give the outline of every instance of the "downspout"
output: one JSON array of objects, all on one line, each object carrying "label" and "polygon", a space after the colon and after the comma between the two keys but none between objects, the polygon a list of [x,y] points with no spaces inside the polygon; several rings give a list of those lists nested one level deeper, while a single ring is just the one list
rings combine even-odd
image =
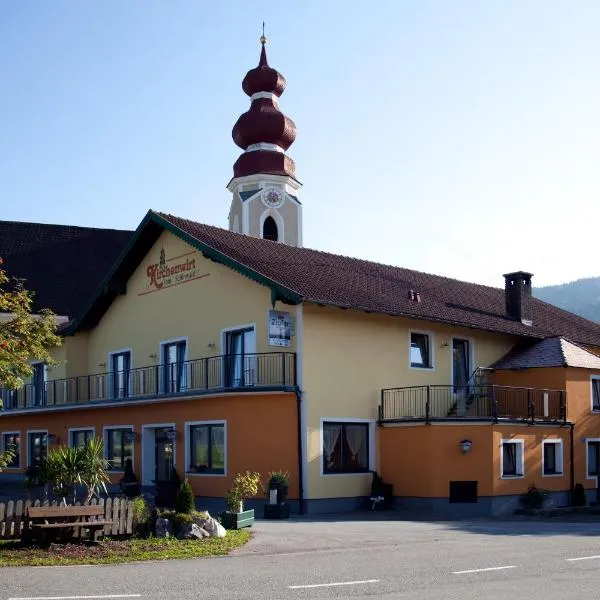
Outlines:
[{"label": "downspout", "polygon": [[302,430],[302,393],[297,385],[295,391],[297,403],[297,445],[298,467],[298,476],[299,484],[298,482],[299,498],[299,514],[305,514],[304,488],[303,481],[303,463],[302,438],[303,431]]},{"label": "downspout", "polygon": [[571,422],[570,427],[570,502],[573,506],[573,497],[575,485],[574,460],[574,430],[575,424]]}]

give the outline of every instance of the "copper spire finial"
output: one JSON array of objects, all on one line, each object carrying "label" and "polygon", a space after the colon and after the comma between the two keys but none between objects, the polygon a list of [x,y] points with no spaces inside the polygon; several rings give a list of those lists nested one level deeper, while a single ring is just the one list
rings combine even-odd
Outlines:
[{"label": "copper spire finial", "polygon": [[262,35],[260,38],[260,42],[264,47],[265,43],[266,45],[267,39],[265,36],[265,23],[263,20],[262,27]]}]

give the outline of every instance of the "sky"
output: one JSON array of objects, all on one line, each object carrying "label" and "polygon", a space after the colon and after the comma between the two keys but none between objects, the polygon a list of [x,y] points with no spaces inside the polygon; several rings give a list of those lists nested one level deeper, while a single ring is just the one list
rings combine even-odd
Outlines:
[{"label": "sky", "polygon": [[194,0],[3,0],[0,4],[0,219],[134,230],[150,208],[226,228],[231,197],[226,187],[239,151],[231,139],[231,128],[250,103],[240,87],[245,73],[258,64],[262,20],[266,22],[268,61],[288,79],[279,107],[298,125],[297,139],[289,151],[302,187],[304,246],[500,287],[503,273],[521,269],[534,273],[533,285],[542,286],[600,274],[598,243],[600,131],[600,3],[595,0],[394,0],[212,1]]}]

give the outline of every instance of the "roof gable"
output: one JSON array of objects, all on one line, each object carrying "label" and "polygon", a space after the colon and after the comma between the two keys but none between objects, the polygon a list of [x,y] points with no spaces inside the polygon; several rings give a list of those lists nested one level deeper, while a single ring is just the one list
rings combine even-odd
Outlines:
[{"label": "roof gable", "polygon": [[[531,300],[532,327],[506,316],[504,290],[396,267],[256,238],[162,213],[149,211],[133,236],[128,246],[103,282],[87,309],[71,324],[69,331],[93,327],[125,284],[133,269],[139,264],[163,230],[168,230],[211,259],[226,265],[254,281],[271,289],[273,301],[278,300],[292,304],[305,301],[321,304],[486,330],[530,339],[563,336],[582,344],[600,347],[600,325],[536,299]],[[413,292],[418,292],[420,301],[415,301]]]},{"label": "roof gable", "polygon": [[492,369],[503,370],[513,370],[535,368],[572,367],[594,369],[600,369],[600,358],[582,347],[562,337],[552,337],[537,342],[531,345],[518,347],[492,365]]}]

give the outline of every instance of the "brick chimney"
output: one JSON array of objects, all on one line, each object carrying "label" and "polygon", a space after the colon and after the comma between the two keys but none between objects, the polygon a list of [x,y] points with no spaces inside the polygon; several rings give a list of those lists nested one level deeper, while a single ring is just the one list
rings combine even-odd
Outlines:
[{"label": "brick chimney", "polygon": [[509,273],[504,275],[505,281],[505,303],[507,315],[511,318],[522,322],[527,325],[531,325],[530,300],[532,296],[532,289],[531,280],[533,276],[531,273],[520,271]]}]

